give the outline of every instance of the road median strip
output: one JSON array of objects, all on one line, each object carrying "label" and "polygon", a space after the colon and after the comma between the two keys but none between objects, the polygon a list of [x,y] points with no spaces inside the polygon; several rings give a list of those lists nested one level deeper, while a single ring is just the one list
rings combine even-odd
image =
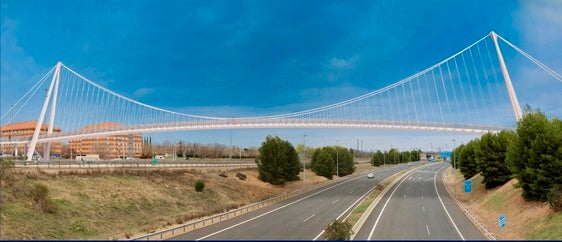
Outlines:
[{"label": "road median strip", "polygon": [[[358,232],[379,202],[390,189],[393,186],[400,180],[404,177],[415,171],[424,167],[431,166],[437,163],[430,163],[405,170],[385,179],[375,186],[364,199],[344,220],[349,221],[352,225],[352,231],[351,240],[353,240]],[[382,186],[383,189],[377,189],[376,190],[377,186]],[[368,207],[365,209],[366,205]]]}]

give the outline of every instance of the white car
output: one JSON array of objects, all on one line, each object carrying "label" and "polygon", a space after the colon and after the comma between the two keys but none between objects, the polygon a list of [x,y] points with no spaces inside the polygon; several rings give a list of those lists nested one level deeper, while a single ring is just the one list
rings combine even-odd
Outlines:
[{"label": "white car", "polygon": [[368,173],[367,176],[368,179],[373,179],[374,178],[374,174],[372,173]]}]

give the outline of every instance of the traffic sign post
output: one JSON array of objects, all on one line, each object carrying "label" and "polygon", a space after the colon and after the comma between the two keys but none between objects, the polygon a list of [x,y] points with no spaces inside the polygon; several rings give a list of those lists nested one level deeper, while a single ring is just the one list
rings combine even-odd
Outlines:
[{"label": "traffic sign post", "polygon": [[466,180],[464,183],[464,189],[465,193],[467,193],[471,192],[471,182],[470,180]]},{"label": "traffic sign post", "polygon": [[498,216],[498,219],[499,225],[501,228],[501,232],[502,238],[504,233],[503,231],[506,225],[506,219],[504,214],[502,214]]}]

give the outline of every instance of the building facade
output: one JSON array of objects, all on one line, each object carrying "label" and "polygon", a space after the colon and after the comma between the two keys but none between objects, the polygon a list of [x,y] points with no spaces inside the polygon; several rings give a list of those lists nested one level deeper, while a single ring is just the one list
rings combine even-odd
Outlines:
[{"label": "building facade", "polygon": [[[15,139],[30,139],[34,134],[37,123],[37,121],[26,121],[24,122],[12,123],[1,127],[0,129],[3,139],[7,138],[8,140]],[[3,155],[22,156],[26,155],[27,148],[27,144],[7,144],[9,145],[4,145],[0,148]],[[52,142],[50,154],[54,157],[60,157],[62,151],[62,147],[61,142]],[[38,143],[36,147],[36,151],[41,154],[43,154],[46,143]],[[48,124],[43,123],[40,130],[40,135],[47,133],[48,129]],[[53,133],[60,133],[61,129],[53,126]]]},{"label": "building facade", "polygon": [[[79,155],[99,155],[100,159],[110,159],[131,157],[138,158],[142,156],[142,133],[137,133],[135,134],[129,134],[106,136],[94,137],[69,140],[69,149],[72,157]],[[118,123],[103,122],[101,123],[84,127],[80,130],[105,129],[119,127],[123,125]]]}]

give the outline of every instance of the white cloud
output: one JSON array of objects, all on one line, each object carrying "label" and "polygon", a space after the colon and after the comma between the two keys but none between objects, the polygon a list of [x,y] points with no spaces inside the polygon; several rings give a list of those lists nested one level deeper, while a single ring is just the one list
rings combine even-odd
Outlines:
[{"label": "white cloud", "polygon": [[356,62],[359,60],[359,56],[355,55],[353,57],[346,59],[337,58],[335,57],[330,60],[330,67],[338,69],[349,69],[354,67]]},{"label": "white cloud", "polygon": [[152,88],[143,88],[145,87],[138,89],[132,94],[136,97],[134,98],[141,98],[154,92],[155,90]]},{"label": "white cloud", "polygon": [[[514,43],[529,54],[558,73],[562,73],[562,49],[560,48],[562,41],[562,1],[550,0],[539,0],[535,1],[520,1],[521,7],[514,17],[515,21],[514,24],[520,30],[521,36],[521,43]],[[537,66],[529,62],[522,62],[522,66],[515,66],[513,79],[517,81],[518,76],[521,80],[521,84],[523,92],[516,90],[520,99],[520,105],[530,104],[534,108],[539,108],[550,116],[558,116],[562,115],[562,107],[558,104],[562,101],[560,94],[562,87],[558,81]]]}]

